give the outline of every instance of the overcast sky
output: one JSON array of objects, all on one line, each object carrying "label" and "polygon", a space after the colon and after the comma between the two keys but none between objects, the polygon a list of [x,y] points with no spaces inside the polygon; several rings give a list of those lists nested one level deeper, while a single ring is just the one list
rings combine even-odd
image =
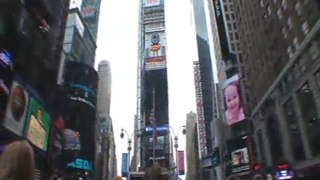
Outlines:
[{"label": "overcast sky", "polygon": [[[96,58],[96,67],[100,60],[107,60],[111,63],[112,79],[111,106],[111,117],[113,121],[115,137],[118,166],[118,173],[120,176],[121,170],[121,153],[127,152],[127,139],[120,139],[120,134],[122,126],[126,130],[131,134],[133,131],[133,122],[136,111],[137,75],[138,47],[138,20],[139,0],[101,0],[100,20],[98,34]],[[180,126],[185,125],[186,121],[186,114],[191,111],[196,112],[192,61],[197,60],[194,29],[192,24],[190,10],[190,1],[182,0],[166,0],[166,10],[167,46],[168,81],[169,97],[169,122],[176,132]],[[179,136],[179,150],[185,150],[185,139],[180,129]]]}]

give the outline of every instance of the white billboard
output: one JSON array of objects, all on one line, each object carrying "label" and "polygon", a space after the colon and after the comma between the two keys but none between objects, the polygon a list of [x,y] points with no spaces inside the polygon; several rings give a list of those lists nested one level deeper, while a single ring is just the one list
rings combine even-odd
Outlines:
[{"label": "white billboard", "polygon": [[147,7],[160,5],[161,1],[162,0],[144,0],[144,4],[143,2],[145,8],[146,7]]}]

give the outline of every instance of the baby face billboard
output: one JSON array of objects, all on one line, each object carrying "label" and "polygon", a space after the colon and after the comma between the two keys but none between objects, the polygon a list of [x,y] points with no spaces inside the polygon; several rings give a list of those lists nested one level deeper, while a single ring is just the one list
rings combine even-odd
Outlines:
[{"label": "baby face billboard", "polygon": [[239,79],[238,75],[235,75],[225,81],[223,85],[223,93],[225,109],[225,122],[227,125],[231,125],[235,123],[239,122],[245,119],[245,116],[243,108],[241,101],[241,95],[239,83]]}]

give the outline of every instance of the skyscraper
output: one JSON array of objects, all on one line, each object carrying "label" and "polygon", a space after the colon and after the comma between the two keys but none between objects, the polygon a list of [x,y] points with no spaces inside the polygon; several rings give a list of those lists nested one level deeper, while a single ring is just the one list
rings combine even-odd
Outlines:
[{"label": "skyscraper", "polygon": [[198,146],[198,145],[195,140],[197,137],[197,133],[196,120],[197,122],[196,114],[192,112],[191,112],[187,114],[186,127],[186,161],[187,167],[186,178],[187,180],[191,180],[196,179],[197,175],[197,165],[199,161],[197,158],[196,150],[195,150]]},{"label": "skyscraper", "polygon": [[203,178],[208,178],[212,177],[213,173],[212,169],[212,164],[204,163],[207,161],[211,161],[211,155],[213,152],[213,140],[211,136],[212,134],[211,123],[214,119],[213,118],[213,95],[214,81],[213,74],[212,59],[210,49],[210,45],[208,32],[207,19],[208,17],[206,13],[208,8],[205,4],[203,0],[193,0],[192,2],[194,15],[196,34],[196,38],[198,54],[198,61],[194,61],[194,72],[195,80],[197,108],[198,126],[198,133],[199,153],[199,157],[201,161],[201,166],[203,169]]},{"label": "skyscraper", "polygon": [[320,69],[319,58],[319,41],[320,23],[319,2],[311,0],[306,1],[270,0],[253,1],[245,0],[243,1],[233,1],[236,19],[238,23],[238,31],[244,66],[244,71],[248,83],[249,105],[252,111],[249,115],[253,126],[252,136],[256,139],[256,155],[248,153],[251,163],[261,163],[264,173],[272,174],[274,171],[276,176],[280,177],[283,163],[291,167],[285,169],[307,179],[316,179],[320,178],[317,156],[320,152],[319,146],[316,139],[319,135],[319,96],[319,74]]},{"label": "skyscraper", "polygon": [[[145,130],[144,136],[141,138],[140,151],[141,158],[140,161],[142,167],[148,167],[152,161],[157,161],[160,165],[169,169],[169,157],[170,153],[169,149],[168,126],[169,121],[168,112],[168,100],[167,65],[166,53],[167,45],[165,23],[164,0],[140,0],[139,46],[138,79],[138,106],[137,115],[140,122],[139,129]],[[164,130],[158,132],[159,127],[164,127]]]}]

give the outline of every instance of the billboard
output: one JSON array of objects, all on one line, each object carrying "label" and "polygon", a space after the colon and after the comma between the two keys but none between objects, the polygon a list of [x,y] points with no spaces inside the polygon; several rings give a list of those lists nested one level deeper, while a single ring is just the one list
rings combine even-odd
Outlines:
[{"label": "billboard", "polygon": [[23,134],[23,130],[25,122],[25,117],[26,117],[29,98],[29,93],[28,93],[23,85],[17,81],[13,81],[7,107],[6,110],[4,121],[4,127],[5,127],[16,134],[20,136],[24,135]]},{"label": "billboard", "polygon": [[128,157],[128,153],[122,153],[122,159],[121,172],[121,176],[123,177],[127,177],[128,173],[128,162],[129,164]]},{"label": "billboard", "polygon": [[241,121],[245,119],[245,115],[241,99],[241,94],[239,81],[239,77],[238,75],[234,75],[223,83],[223,93],[225,109],[225,114],[224,118],[225,122],[227,125],[231,125]]},{"label": "billboard", "polygon": [[51,119],[50,115],[44,110],[44,109],[35,99],[31,97],[29,103],[28,110],[26,118],[26,123],[24,131],[24,136],[33,144],[40,149],[46,152],[48,145],[49,132]]},{"label": "billboard", "polygon": [[156,6],[161,4],[161,0],[144,0],[143,3],[144,7]]},{"label": "billboard", "polygon": [[230,140],[227,141],[227,145],[228,153],[230,156],[230,162],[228,163],[227,170],[227,174],[232,174],[250,170],[251,164],[250,160],[252,156],[252,148],[251,140],[250,136],[243,136]]},{"label": "billboard", "polygon": [[184,175],[185,174],[184,163],[185,165],[184,158],[184,151],[180,150],[179,152],[178,150],[177,158],[178,158],[177,162],[178,160],[177,164],[178,162],[178,168],[177,166],[178,170],[178,174],[180,175]]},{"label": "billboard", "polygon": [[148,70],[158,69],[162,69],[166,67],[166,40],[165,33],[163,30],[162,32],[154,31],[155,32],[148,33],[146,34],[145,45],[146,46],[145,53],[145,69]]},{"label": "billboard", "polygon": [[96,100],[98,77],[97,72],[91,67],[87,65],[77,62],[71,61],[67,61],[65,65],[64,80],[63,78],[65,88],[67,89],[69,96],[69,98],[73,101],[77,101],[85,104],[91,106],[89,107],[95,108],[96,104]]},{"label": "billboard", "polygon": [[[156,126],[156,130],[157,134],[167,134],[169,131],[169,126],[166,124],[162,125],[160,125]],[[151,135],[153,132],[153,127],[150,125],[146,127],[145,130],[146,135]]]},{"label": "billboard", "polygon": [[157,135],[156,140],[154,143],[153,137],[148,137],[148,146],[147,144],[148,150],[153,150],[153,143],[155,146],[155,150],[164,150],[165,148],[165,138],[166,140],[165,136],[158,136]]}]

